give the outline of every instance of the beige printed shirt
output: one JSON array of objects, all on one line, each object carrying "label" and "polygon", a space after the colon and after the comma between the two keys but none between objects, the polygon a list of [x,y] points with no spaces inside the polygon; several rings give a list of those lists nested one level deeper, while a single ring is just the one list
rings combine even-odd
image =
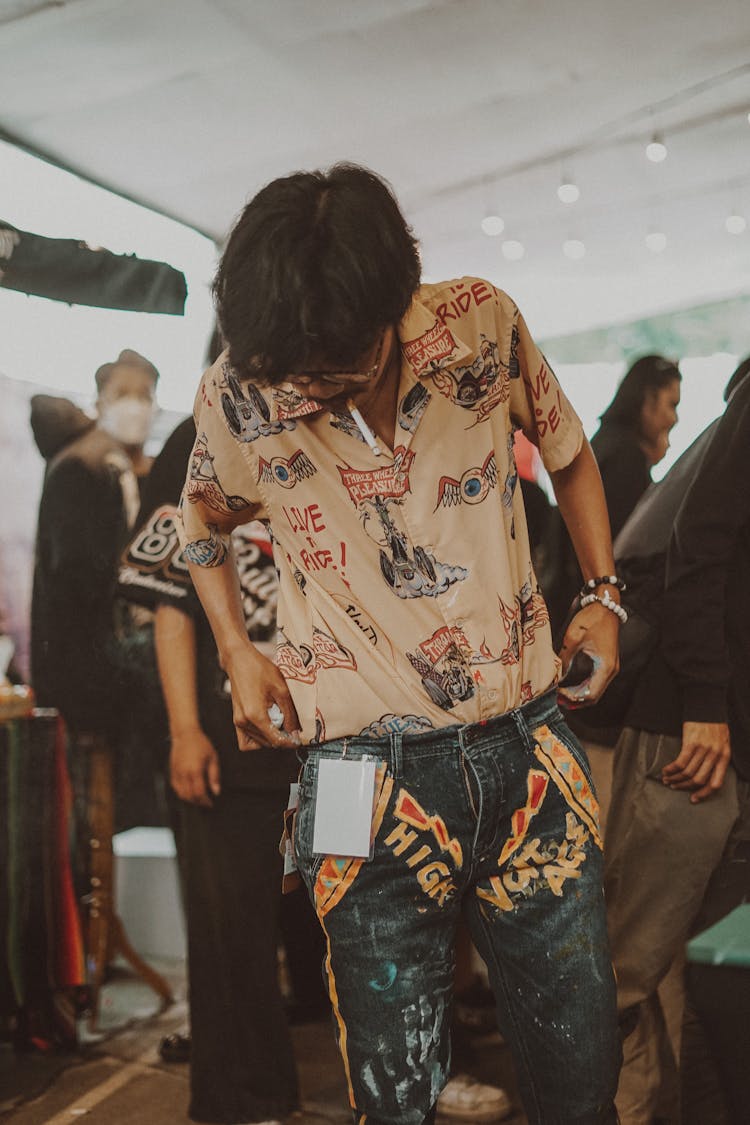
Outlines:
[{"label": "beige printed shirt", "polygon": [[413,732],[478,721],[505,712],[542,693],[555,682],[560,667],[552,646],[547,610],[532,569],[524,509],[513,452],[513,433],[518,426],[538,446],[548,471],[566,467],[582,448],[583,428],[511,299],[485,280],[470,278],[421,286],[398,329],[402,356],[395,447],[376,458],[349,414],[302,396],[290,382],[263,389],[240,381],[224,354],[204,375],[195,404],[197,435],[181,505],[185,551],[191,562],[208,567],[224,562],[230,528],[255,518],[270,522],[280,579],[277,663],[287,680],[301,722],[303,743],[357,735],[379,737],[392,731]]}]

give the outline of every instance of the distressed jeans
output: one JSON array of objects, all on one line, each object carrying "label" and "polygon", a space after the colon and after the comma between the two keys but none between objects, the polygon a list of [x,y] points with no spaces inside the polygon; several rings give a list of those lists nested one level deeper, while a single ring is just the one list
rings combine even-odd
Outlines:
[{"label": "distressed jeans", "polygon": [[[487,722],[410,735],[392,734],[381,740],[339,739],[309,749],[302,769],[295,839],[297,861],[328,941],[325,968],[355,1122],[419,1124],[429,1117],[448,1075],[455,930],[462,910],[496,996],[499,1028],[513,1052],[526,1114],[531,1125],[608,1125],[617,1121],[614,1104],[620,1058],[614,982],[606,932],[598,810],[585,754],[563,720],[552,692]],[[374,755],[378,760],[373,827],[373,860],[312,855],[315,786],[321,757]]]}]

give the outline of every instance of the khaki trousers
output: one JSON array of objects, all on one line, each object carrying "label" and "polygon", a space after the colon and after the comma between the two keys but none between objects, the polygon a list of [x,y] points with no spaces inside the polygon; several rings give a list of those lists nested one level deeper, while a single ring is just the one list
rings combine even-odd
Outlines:
[{"label": "khaki trousers", "polygon": [[691,805],[688,791],[672,791],[660,782],[662,768],[679,754],[681,739],[625,728],[615,746],[611,802],[605,839],[605,890],[612,955],[617,978],[618,1008],[624,1025],[635,1028],[624,1042],[624,1059],[617,1100],[622,1125],[650,1125],[658,1106],[665,1052],[669,1051],[658,987],[682,953],[700,909],[712,874],[718,865],[739,814],[736,774],[730,765],[723,787],[716,795],[699,804]]}]

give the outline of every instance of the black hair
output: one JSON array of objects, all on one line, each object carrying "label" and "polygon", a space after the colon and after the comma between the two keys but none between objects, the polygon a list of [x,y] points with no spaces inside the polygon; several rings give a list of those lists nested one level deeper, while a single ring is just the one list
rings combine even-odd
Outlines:
[{"label": "black hair", "polygon": [[229,238],[213,284],[221,333],[228,345],[230,362],[240,376],[259,383],[273,383],[309,367],[312,359],[323,360],[338,371],[353,367],[384,326],[400,321],[420,283],[420,260],[416,241],[388,184],[371,170],[349,163],[338,163],[327,171],[297,172],[269,183],[246,205]]},{"label": "black hair", "polygon": [[728,381],[723,393],[724,401],[727,402],[730,396],[734,391],[750,372],[750,355],[740,362]]},{"label": "black hair", "polygon": [[648,393],[660,390],[676,380],[681,382],[682,376],[677,363],[660,355],[653,354],[641,357],[633,363],[620,383],[613,399],[599,419],[601,424],[615,424],[638,430],[640,426],[641,412]]},{"label": "black hair", "polygon": [[139,353],[131,349],[123,349],[116,360],[100,365],[95,374],[95,382],[99,395],[104,390],[115,368],[119,366],[125,366],[134,367],[145,371],[150,376],[155,388],[159,378],[159,373],[155,365]]}]

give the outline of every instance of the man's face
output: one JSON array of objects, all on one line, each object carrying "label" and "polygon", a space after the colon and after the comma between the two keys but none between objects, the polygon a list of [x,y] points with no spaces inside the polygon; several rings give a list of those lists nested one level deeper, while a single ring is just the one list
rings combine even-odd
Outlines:
[{"label": "man's face", "polygon": [[150,430],[153,417],[155,390],[154,381],[148,372],[142,368],[125,364],[119,364],[114,367],[97,400],[97,408],[99,416],[99,425],[126,447],[141,447]]},{"label": "man's face", "polygon": [[302,395],[322,402],[343,401],[350,397],[356,398],[364,393],[369,397],[380,383],[390,360],[397,335],[392,327],[387,327],[379,332],[375,340],[360,356],[349,372],[336,370],[322,358],[311,363],[310,369],[293,376],[289,380]]},{"label": "man's face", "polygon": [[97,406],[108,405],[123,398],[133,398],[153,406],[155,395],[155,388],[153,380],[147,371],[138,367],[122,364],[114,367],[108,379],[97,400]]}]

